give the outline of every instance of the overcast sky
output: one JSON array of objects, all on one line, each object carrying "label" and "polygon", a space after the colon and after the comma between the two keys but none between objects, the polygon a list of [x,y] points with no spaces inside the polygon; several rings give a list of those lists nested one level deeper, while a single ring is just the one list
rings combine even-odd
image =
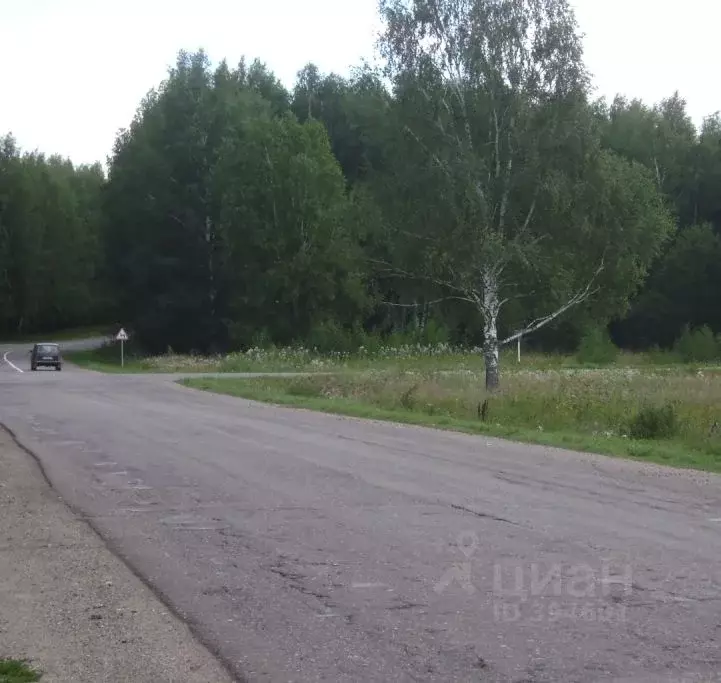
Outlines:
[{"label": "overcast sky", "polygon": [[[234,66],[244,53],[248,59],[260,57],[289,88],[298,70],[310,60],[323,70],[344,74],[363,57],[372,58],[377,19],[376,0],[103,0],[0,0],[0,134],[12,132],[23,149],[63,154],[77,163],[107,160],[117,130],[129,123],[142,96],[164,77],[178,50],[204,47],[214,63],[225,57]],[[586,44],[586,60],[599,94],[611,98],[618,92],[654,103],[679,89],[696,123],[721,108],[721,90],[718,86],[716,37],[721,20],[721,3],[717,0],[572,0]]]}]

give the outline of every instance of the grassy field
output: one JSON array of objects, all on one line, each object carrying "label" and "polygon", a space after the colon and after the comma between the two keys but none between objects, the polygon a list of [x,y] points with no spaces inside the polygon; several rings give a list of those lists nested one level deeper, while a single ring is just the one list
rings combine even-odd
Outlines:
[{"label": "grassy field", "polygon": [[96,349],[88,350],[66,350],[63,354],[65,360],[89,370],[110,373],[138,373],[151,371],[145,364],[145,360],[125,351],[125,364],[121,367],[120,342],[116,342]]},{"label": "grassy field", "polygon": [[[456,349],[444,344],[432,345],[380,346],[370,350],[363,349],[355,353],[338,352],[325,354],[302,348],[259,349],[253,348],[246,351],[213,356],[197,355],[193,356],[170,353],[151,357],[142,356],[133,350],[132,345],[126,344],[124,369],[120,364],[120,348],[117,342],[99,349],[66,353],[67,358],[80,366],[99,371],[136,373],[143,372],[166,373],[296,372],[380,370],[399,371],[462,371],[483,372],[484,365],[481,349]],[[506,349],[502,355],[502,366],[512,372],[522,369],[544,370],[549,369],[572,369],[602,367],[594,364],[583,364],[573,355],[544,355],[536,353],[524,353],[518,364],[515,349]],[[620,368],[682,367],[690,369],[696,366],[684,366],[674,354],[666,352],[640,354],[620,353],[612,365]]]},{"label": "grassy field", "polygon": [[[646,460],[669,465],[721,472],[721,370],[671,366],[638,368],[618,366],[599,369],[574,368],[558,359],[549,359],[545,368],[521,369],[509,363],[500,392],[489,397],[483,388],[482,367],[469,361],[447,368],[417,362],[413,369],[389,369],[289,378],[189,378],[183,381],[185,386],[263,401],[358,416],[384,419],[498,436],[523,441]],[[478,412],[488,398],[485,420]]]},{"label": "grassy field", "polygon": [[33,683],[40,680],[40,675],[30,669],[22,662],[15,660],[0,659],[0,683]]}]

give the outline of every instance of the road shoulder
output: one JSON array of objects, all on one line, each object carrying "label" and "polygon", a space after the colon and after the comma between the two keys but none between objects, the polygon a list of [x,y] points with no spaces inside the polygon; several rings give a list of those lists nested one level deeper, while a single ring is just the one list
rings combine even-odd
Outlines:
[{"label": "road shoulder", "polygon": [[65,505],[48,485],[36,462],[18,446],[5,430],[0,429],[0,622],[0,656],[27,660],[37,670],[43,672],[42,683],[63,683],[89,681],[148,683],[152,682],[229,683],[233,680],[213,656],[193,636],[187,626],[177,619],[125,565],[111,553],[94,531]]}]

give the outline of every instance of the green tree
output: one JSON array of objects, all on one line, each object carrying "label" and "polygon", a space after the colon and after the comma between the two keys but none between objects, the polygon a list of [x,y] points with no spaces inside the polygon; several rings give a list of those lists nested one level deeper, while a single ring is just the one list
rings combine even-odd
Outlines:
[{"label": "green tree", "polygon": [[221,204],[222,229],[227,247],[226,267],[230,292],[227,313],[234,343],[249,345],[258,331],[263,330],[275,341],[285,343],[307,339],[313,328],[332,319],[351,328],[362,312],[364,301],[360,266],[342,171],[331,151],[326,130],[320,122],[312,121],[302,124],[289,115],[275,119],[259,118],[246,122],[241,133],[229,138],[217,173]]},{"label": "green tree", "polygon": [[242,68],[231,73],[223,62],[213,74],[207,56],[202,51],[193,55],[181,52],[167,79],[145,99],[132,125],[117,138],[105,206],[110,222],[107,243],[113,276],[122,292],[122,312],[133,328],[140,343],[152,351],[161,351],[170,346],[180,351],[207,350],[227,343],[224,306],[227,296],[223,275],[223,236],[217,228],[220,210],[215,173],[219,154],[239,117],[270,116],[270,105],[247,84],[248,76]]},{"label": "green tree", "polygon": [[[707,117],[699,134],[687,114],[684,100],[677,94],[650,108],[637,100],[616,99],[610,109],[599,108],[604,144],[626,158],[638,161],[651,171],[682,233],[690,229],[693,246],[683,238],[670,243],[655,264],[643,289],[631,305],[628,315],[613,324],[614,334],[619,343],[633,347],[656,345],[669,346],[680,333],[682,325],[690,320],[696,325],[717,325],[715,307],[706,300],[717,288],[713,267],[705,266],[694,274],[679,266],[682,253],[689,254],[712,236],[706,232],[703,238],[696,228],[700,223],[709,223],[718,231],[721,227],[721,206],[716,189],[721,176],[721,127],[718,116]],[[699,263],[706,264],[706,255],[698,251]],[[668,280],[671,271],[677,279]],[[689,318],[684,317],[683,310],[688,310]]]},{"label": "green tree", "polygon": [[[403,154],[394,154],[408,166],[396,173],[396,191],[406,212],[422,246],[414,261],[422,267],[424,278],[474,306],[482,319],[487,388],[494,389],[499,385],[499,346],[542,328],[585,300],[596,290],[609,254],[626,248],[611,243],[611,234],[620,230],[634,243],[640,231],[652,228],[646,254],[628,252],[628,271],[644,272],[647,254],[653,254],[670,225],[666,219],[655,225],[641,214],[650,205],[659,217],[657,197],[637,168],[625,168],[600,151],[586,99],[588,82],[573,14],[565,0],[525,0],[521,2],[481,0],[383,0],[381,5],[387,26],[382,42],[408,142]],[[506,304],[529,293],[529,282],[545,283],[551,307],[504,339],[499,339],[499,315]],[[614,203],[619,203],[634,222],[623,226]],[[634,180],[624,195],[617,173]],[[638,200],[642,207],[635,216],[628,203]]]},{"label": "green tree", "polygon": [[681,231],[659,265],[654,271],[646,287],[639,297],[627,323],[627,337],[633,340],[633,346],[641,348],[657,344],[670,348],[686,324],[695,329],[708,324],[716,334],[721,333],[721,312],[718,305],[721,298],[721,239],[709,224],[697,225]]},{"label": "green tree", "polygon": [[721,234],[721,194],[718,190],[721,186],[721,113],[706,118],[703,123],[695,155],[695,171],[690,180],[694,182],[695,198],[693,209],[694,222],[702,221],[710,223],[714,228],[717,234]]},{"label": "green tree", "polygon": [[314,64],[308,64],[298,74],[292,102],[292,110],[301,122],[313,119],[322,122],[328,131],[332,149],[342,168],[345,178],[351,186],[365,179],[370,172],[382,168],[384,161],[384,145],[389,135],[385,117],[388,106],[388,95],[378,75],[368,68],[359,69],[351,78],[346,79],[334,74],[323,75]]},{"label": "green tree", "polygon": [[641,163],[651,171],[658,189],[666,199],[670,208],[683,226],[698,220],[693,203],[694,165],[694,156],[697,139],[697,131],[686,110],[686,101],[677,92],[650,108],[638,99],[629,101],[622,97],[616,97],[610,108],[601,107],[603,122],[603,145],[626,158]]},{"label": "green tree", "polygon": [[358,284],[343,176],[330,150],[324,125],[316,122],[299,123],[287,109],[281,87],[260,62],[231,71],[223,61],[213,72],[205,53],[181,54],[166,80],[144,101],[132,126],[118,138],[108,186],[106,207],[109,217],[108,251],[116,281],[124,286],[123,310],[141,344],[150,350],[204,351],[248,344],[263,331],[273,340],[286,342],[306,336],[314,325],[326,317],[353,320]]},{"label": "green tree", "polygon": [[268,68],[266,64],[256,58],[247,67],[245,58],[242,58],[235,73],[235,79],[240,86],[256,93],[269,103],[272,113],[276,115],[283,115],[290,110],[290,94],[275,75]]},{"label": "green tree", "polygon": [[10,135],[0,140],[0,318],[0,327],[4,333],[20,334],[94,322],[100,311],[100,274],[97,268],[101,253],[102,223],[99,204],[104,178],[100,166],[75,168],[68,160],[35,153],[21,153]]}]

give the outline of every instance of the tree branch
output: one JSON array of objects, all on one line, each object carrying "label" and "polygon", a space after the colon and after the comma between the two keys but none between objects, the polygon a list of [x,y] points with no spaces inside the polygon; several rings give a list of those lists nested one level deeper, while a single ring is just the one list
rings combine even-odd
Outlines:
[{"label": "tree branch", "polygon": [[[505,220],[511,187],[511,177],[513,162],[513,154],[511,142],[511,137],[515,122],[513,114],[510,118],[510,123],[507,135],[508,143],[508,150],[507,148],[508,158],[506,164],[502,196],[499,213],[499,230],[503,232],[505,224]],[[500,157],[497,162],[500,169]]]},{"label": "tree branch", "polygon": [[496,180],[500,179],[501,171],[500,141],[500,130],[497,110],[494,106],[493,111],[493,115],[495,131],[494,146],[495,144],[495,174]]},{"label": "tree branch", "polygon": [[604,270],[604,261],[602,260],[599,266],[587,284],[562,306],[555,311],[545,316],[536,319],[527,325],[526,327],[507,338],[499,342],[499,346],[503,346],[540,329],[560,316],[571,308],[581,303],[598,291],[598,287],[592,289],[592,286],[598,276]]},{"label": "tree branch", "polygon": [[426,275],[412,273],[391,265],[386,262],[374,259],[369,259],[369,262],[388,267],[384,274],[391,277],[403,278],[419,280],[427,282],[458,292],[460,296],[454,297],[472,303],[476,304],[476,299],[473,298],[473,294],[462,287],[456,285],[449,281]]},{"label": "tree branch", "polygon": [[[534,214],[536,206],[536,195],[533,200],[528,213],[526,217],[520,231],[521,234],[525,233],[529,226]],[[537,196],[537,190],[536,193]]]},{"label": "tree branch", "polygon": [[447,164],[445,163],[421,141],[417,134],[413,132],[409,125],[405,125],[404,127],[406,131],[421,147],[425,152],[431,156],[438,166],[442,169],[449,179],[452,179],[452,174]]},{"label": "tree branch", "polygon": [[184,228],[186,227],[184,222],[172,212],[168,212],[168,217],[170,218],[179,224]]},{"label": "tree branch", "polygon": [[449,300],[460,300],[468,302],[470,300],[466,297],[456,296],[448,296],[422,303],[417,303],[407,304],[384,301],[380,305],[402,308],[421,308],[425,306],[429,306]]},{"label": "tree branch", "polygon": [[660,170],[657,157],[654,157],[653,162],[654,162],[655,172],[657,181],[658,191],[662,191],[663,184],[664,178]]}]

